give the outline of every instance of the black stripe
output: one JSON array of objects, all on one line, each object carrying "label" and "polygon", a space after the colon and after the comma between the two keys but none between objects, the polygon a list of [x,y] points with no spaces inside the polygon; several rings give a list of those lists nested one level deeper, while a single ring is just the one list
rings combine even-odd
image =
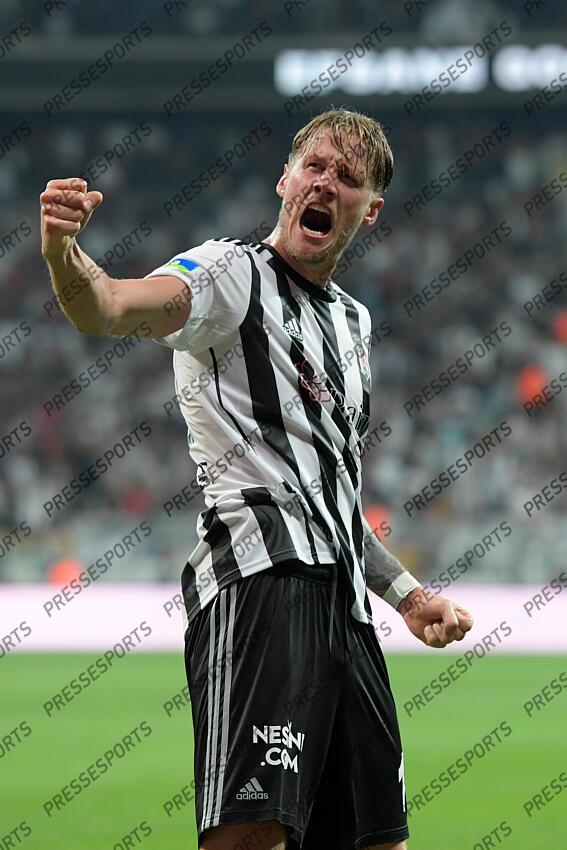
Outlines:
[{"label": "black stripe", "polygon": [[[208,544],[211,550],[211,563],[215,578],[219,587],[223,585],[223,580],[228,576],[240,571],[238,563],[233,549],[231,536],[228,528],[217,514],[217,507],[213,506],[203,514],[203,526],[206,530],[203,540]],[[204,590],[210,585],[210,581],[204,585]]]},{"label": "black stripe", "polygon": [[181,581],[182,593],[184,600],[186,610],[188,617],[194,613],[192,609],[196,604],[200,609],[200,601],[197,589],[196,573],[194,568],[188,559],[182,572]]},{"label": "black stripe", "polygon": [[339,365],[342,360],[334,323],[332,319],[331,309],[326,302],[318,302],[315,308],[315,315],[321,329],[323,341],[323,360],[324,370],[328,378],[326,382],[334,402],[332,420],[339,430],[345,441],[342,453],[343,462],[351,480],[352,486],[356,490],[359,485],[358,467],[350,447],[350,442],[354,433],[357,444],[358,440],[353,424],[349,421],[346,409],[346,398],[344,377]]},{"label": "black stripe", "polygon": [[237,419],[225,406],[222,400],[220,389],[220,381],[217,360],[213,348],[210,346],[209,351],[213,363],[216,389],[218,402],[221,407],[230,418],[234,425],[241,435],[245,444],[249,446],[255,452],[256,450],[249,438],[245,433]]},{"label": "black stripe", "polygon": [[354,550],[358,559],[360,566],[363,562],[364,558],[364,527],[361,514],[357,502],[354,503],[351,521],[351,526]]},{"label": "black stripe", "polygon": [[[248,381],[252,413],[265,441],[296,473],[298,466],[284,426],[274,368],[270,359],[268,336],[263,325],[264,310],[261,301],[260,274],[252,256],[247,255],[250,262],[252,279],[250,301],[247,313],[241,325],[241,335],[243,355]],[[255,338],[255,346],[251,346],[249,341]]]},{"label": "black stripe", "polygon": [[[296,552],[294,544],[286,525],[282,518],[280,509],[274,501],[269,490],[264,487],[242,488],[241,493],[245,502],[251,509],[258,523],[266,549],[270,555],[270,544],[273,544],[272,551]],[[274,514],[276,519],[274,523]],[[271,563],[274,563],[270,557]]]}]

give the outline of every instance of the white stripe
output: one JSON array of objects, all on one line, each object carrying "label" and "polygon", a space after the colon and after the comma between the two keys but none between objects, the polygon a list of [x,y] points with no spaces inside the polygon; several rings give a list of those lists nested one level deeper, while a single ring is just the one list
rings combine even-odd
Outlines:
[{"label": "white stripe", "polygon": [[[211,547],[204,539],[200,539],[196,549],[193,551],[192,556],[198,565],[195,575],[196,590],[200,600],[201,608],[204,608],[208,601],[218,594],[218,587],[213,566],[213,559]],[[200,514],[197,521],[197,536],[204,537],[206,533],[204,527],[203,518]]]},{"label": "white stripe", "polygon": [[214,827],[219,824],[225,773],[228,747],[228,738],[230,714],[230,703],[232,672],[233,640],[233,634],[235,618],[237,585],[234,581],[229,588],[230,597],[229,602],[229,614],[226,643],[224,691],[220,753],[220,760],[219,779],[212,823]]},{"label": "white stripe", "polygon": [[205,821],[208,796],[210,769],[211,745],[211,708],[213,700],[213,686],[212,677],[210,673],[212,669],[215,640],[215,624],[216,608],[218,596],[212,604],[209,619],[210,634],[209,643],[209,650],[207,674],[208,682],[207,711],[207,745],[205,763],[203,810],[201,825],[201,829],[205,829]]},{"label": "white stripe", "polygon": [[209,795],[207,809],[205,815],[209,826],[213,808],[214,790],[217,780],[217,762],[218,730],[220,718],[221,688],[222,690],[221,662],[223,650],[223,645],[225,637],[226,617],[226,589],[223,589],[217,598],[220,598],[220,617],[219,636],[215,669],[214,670],[214,706],[212,724],[211,757],[211,765],[210,780],[211,792]]},{"label": "white stripe", "polygon": [[[264,565],[271,563],[270,556],[265,544],[260,524],[252,508],[246,506],[244,499],[242,497],[242,506],[229,514],[222,514],[222,518],[228,529],[235,558],[239,566],[239,572],[243,577],[256,571],[255,565],[259,563]],[[247,539],[253,542],[248,547],[243,546],[242,539]],[[245,560],[239,560],[239,556],[244,556]]]},{"label": "white stripe", "polygon": [[255,790],[258,791],[263,792],[263,789],[256,777],[253,777],[250,781],[253,785]]}]

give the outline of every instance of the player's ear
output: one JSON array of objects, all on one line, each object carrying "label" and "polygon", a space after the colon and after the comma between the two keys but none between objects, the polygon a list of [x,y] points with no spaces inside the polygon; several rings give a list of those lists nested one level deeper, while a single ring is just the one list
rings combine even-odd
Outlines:
[{"label": "player's ear", "polygon": [[363,219],[363,221],[366,225],[370,225],[374,224],[378,216],[378,215],[384,204],[383,198],[376,198],[369,206],[366,214]]},{"label": "player's ear", "polygon": [[283,198],[287,181],[288,171],[288,167],[287,163],[284,163],[284,167],[283,173],[276,185],[276,192],[279,196]]}]

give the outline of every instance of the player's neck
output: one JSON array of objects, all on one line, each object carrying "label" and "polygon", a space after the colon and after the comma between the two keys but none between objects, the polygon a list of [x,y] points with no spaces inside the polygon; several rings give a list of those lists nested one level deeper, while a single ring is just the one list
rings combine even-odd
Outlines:
[{"label": "player's neck", "polygon": [[307,280],[319,288],[324,289],[329,281],[336,266],[336,262],[329,262],[316,266],[302,263],[288,253],[276,228],[272,233],[263,240],[267,244],[271,245],[286,262],[290,266]]}]

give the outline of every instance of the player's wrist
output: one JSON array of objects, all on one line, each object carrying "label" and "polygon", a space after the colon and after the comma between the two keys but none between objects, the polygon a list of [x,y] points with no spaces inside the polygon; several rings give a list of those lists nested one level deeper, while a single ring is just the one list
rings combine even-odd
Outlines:
[{"label": "player's wrist", "polygon": [[395,609],[402,613],[401,607],[416,590],[423,589],[420,583],[409,571],[404,571],[392,582],[384,593],[382,599]]},{"label": "player's wrist", "polygon": [[76,244],[75,237],[68,238],[62,243],[51,245],[45,245],[42,250],[42,255],[46,261],[53,270],[59,270],[68,268],[75,260],[78,247]]}]

